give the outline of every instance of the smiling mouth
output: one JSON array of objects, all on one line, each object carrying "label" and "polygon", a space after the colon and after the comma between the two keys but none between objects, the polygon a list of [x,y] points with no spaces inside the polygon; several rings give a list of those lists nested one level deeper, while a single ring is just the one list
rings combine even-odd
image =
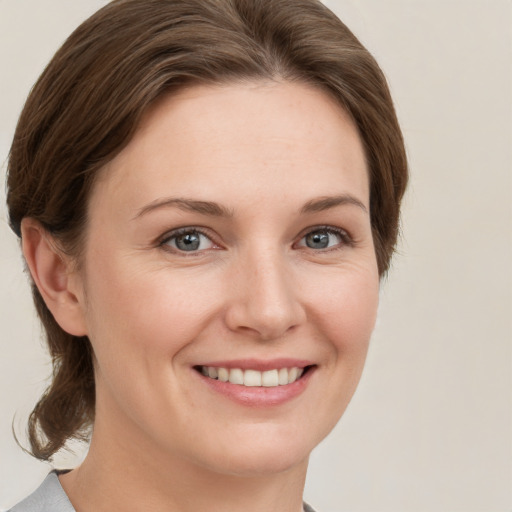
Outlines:
[{"label": "smiling mouth", "polygon": [[229,368],[208,366],[197,366],[193,368],[202,374],[202,375],[211,379],[247,387],[274,387],[283,386],[294,383],[306,374],[313,366],[313,365],[302,368],[298,367],[283,368],[260,371],[252,369]]}]

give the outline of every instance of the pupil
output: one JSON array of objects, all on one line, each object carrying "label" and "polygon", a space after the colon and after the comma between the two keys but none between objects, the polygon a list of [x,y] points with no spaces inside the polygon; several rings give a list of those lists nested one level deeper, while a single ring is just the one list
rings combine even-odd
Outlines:
[{"label": "pupil", "polygon": [[200,244],[200,240],[198,234],[192,233],[193,234],[188,234],[180,236],[176,240],[176,244],[179,249],[186,251],[192,251],[198,249]]},{"label": "pupil", "polygon": [[314,232],[316,233],[309,234],[306,238],[306,243],[308,247],[313,248],[320,249],[328,247],[329,241],[329,237],[327,233],[323,232]]}]

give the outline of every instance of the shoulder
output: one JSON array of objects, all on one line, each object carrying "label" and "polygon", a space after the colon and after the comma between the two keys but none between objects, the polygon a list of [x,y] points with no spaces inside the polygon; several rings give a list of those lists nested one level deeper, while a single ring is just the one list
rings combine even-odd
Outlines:
[{"label": "shoulder", "polygon": [[33,493],[9,510],[8,512],[75,512],[75,511],[63,489],[58,478],[57,472],[53,471],[46,478],[40,486]]},{"label": "shoulder", "polygon": [[305,502],[303,502],[303,512],[316,512],[310,505]]}]

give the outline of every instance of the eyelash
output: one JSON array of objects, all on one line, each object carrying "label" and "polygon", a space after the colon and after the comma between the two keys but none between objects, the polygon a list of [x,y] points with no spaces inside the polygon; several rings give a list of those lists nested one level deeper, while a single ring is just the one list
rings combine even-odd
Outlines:
[{"label": "eyelash", "polygon": [[352,247],[356,244],[354,240],[346,230],[339,228],[327,225],[321,225],[310,228],[300,236],[300,241],[310,234],[317,232],[323,232],[339,236],[340,240],[341,240],[340,244],[328,248],[315,250],[311,248],[308,248],[317,253],[322,253],[339,250],[343,249],[347,247]]},{"label": "eyelash", "polygon": [[[209,239],[214,245],[218,245],[213,239],[209,232],[199,227],[185,227],[174,230],[168,233],[160,240],[158,244],[162,249],[172,253],[187,257],[200,256],[203,252],[211,249],[198,250],[189,252],[173,248],[168,245],[170,241],[183,235],[192,234],[199,234]],[[310,234],[317,232],[324,232],[330,234],[339,236],[341,243],[335,246],[317,250],[306,247],[316,253],[323,253],[340,250],[346,247],[354,247],[355,241],[347,231],[343,229],[325,225],[321,225],[310,228],[300,236],[299,241],[301,241]]]},{"label": "eyelash", "polygon": [[170,241],[179,237],[183,235],[192,234],[197,234],[202,235],[210,240],[214,245],[218,245],[213,239],[211,235],[205,230],[201,228],[197,227],[185,227],[183,228],[179,228],[168,233],[160,240],[159,245],[162,249],[175,254],[179,254],[184,256],[191,257],[200,255],[204,251],[190,251],[188,254],[187,251],[183,251],[175,248],[172,248],[168,245]]}]

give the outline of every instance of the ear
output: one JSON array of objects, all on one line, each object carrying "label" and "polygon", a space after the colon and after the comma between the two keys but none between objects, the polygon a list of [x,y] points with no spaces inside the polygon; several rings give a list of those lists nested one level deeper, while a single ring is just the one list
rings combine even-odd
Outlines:
[{"label": "ear", "polygon": [[47,306],[62,329],[70,334],[77,336],[87,335],[87,331],[85,319],[85,304],[82,281],[79,275],[73,268],[73,263],[69,257],[59,250],[55,241],[39,222],[30,218],[24,218],[21,225],[22,239],[22,250],[33,280]]}]

